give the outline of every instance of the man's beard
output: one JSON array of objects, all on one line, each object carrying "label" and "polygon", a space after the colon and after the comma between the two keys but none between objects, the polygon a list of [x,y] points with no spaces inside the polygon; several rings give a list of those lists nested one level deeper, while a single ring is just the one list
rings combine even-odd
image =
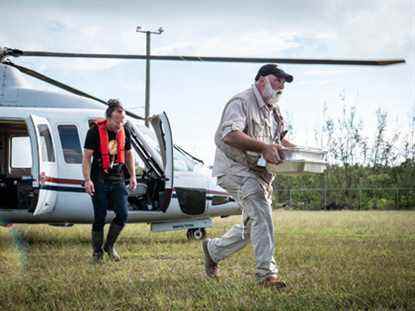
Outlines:
[{"label": "man's beard", "polygon": [[267,100],[268,105],[273,106],[271,107],[275,107],[278,103],[280,100],[281,94],[282,96],[282,91],[277,91],[273,96],[268,99]]},{"label": "man's beard", "polygon": [[271,106],[276,106],[279,101],[282,91],[280,90],[274,90],[271,85],[271,84],[267,78],[265,80],[264,94],[264,98],[266,103]]}]

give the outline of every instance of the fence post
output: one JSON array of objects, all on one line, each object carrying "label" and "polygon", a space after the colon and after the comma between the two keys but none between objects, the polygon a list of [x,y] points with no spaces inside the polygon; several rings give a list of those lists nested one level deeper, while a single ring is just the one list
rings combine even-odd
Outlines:
[{"label": "fence post", "polygon": [[324,209],[327,209],[327,173],[328,175],[327,170],[324,174]]},{"label": "fence post", "polygon": [[397,187],[395,190],[395,209],[399,209],[399,190]]}]

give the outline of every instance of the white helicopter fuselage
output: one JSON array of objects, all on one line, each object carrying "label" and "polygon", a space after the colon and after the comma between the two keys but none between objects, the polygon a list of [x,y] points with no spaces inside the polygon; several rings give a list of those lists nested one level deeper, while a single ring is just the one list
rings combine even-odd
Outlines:
[{"label": "white helicopter fuselage", "polygon": [[[95,120],[103,117],[105,106],[77,97],[25,88],[19,81],[18,73],[0,64],[0,155],[0,223],[36,223],[59,224],[93,223],[94,218],[91,197],[84,191],[81,160],[84,140],[91,124]],[[147,200],[134,198],[135,192],[129,193],[129,205],[128,222],[133,223],[143,222],[152,224],[154,231],[159,231],[211,227],[211,217],[239,214],[240,209],[224,190],[217,185],[208,168],[174,147],[171,142],[167,150],[167,158],[160,155],[160,150],[146,150],[154,157],[153,161],[163,169],[168,170],[170,161],[171,176],[166,171],[164,176],[167,180],[165,188],[171,188],[169,192],[155,192],[156,197],[160,193],[159,200],[170,194],[167,207],[159,208]],[[143,127],[138,126],[139,121],[127,117],[137,133],[139,139],[145,148],[151,149],[151,144],[146,140],[148,136],[140,134]],[[142,186],[142,198],[146,197],[145,193],[153,184],[146,184],[146,175],[137,184]],[[114,217],[114,213],[109,211],[107,217],[107,223]],[[174,169],[175,160],[179,165]],[[146,171],[144,161],[142,170]],[[139,162],[140,155],[136,152]]]}]

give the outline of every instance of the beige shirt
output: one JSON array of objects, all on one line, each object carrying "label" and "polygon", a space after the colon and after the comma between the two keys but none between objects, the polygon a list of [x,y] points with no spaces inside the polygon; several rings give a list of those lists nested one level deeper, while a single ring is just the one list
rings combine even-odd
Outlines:
[{"label": "beige shirt", "polygon": [[[249,122],[247,122],[247,113],[240,98],[236,97],[229,104],[223,114],[222,122],[220,126],[222,129],[222,140],[229,132],[238,130],[246,133]],[[277,141],[283,125],[282,119],[280,125],[274,115],[273,110],[267,106],[258,90],[254,84],[247,92],[253,92],[254,96],[250,97],[256,99],[246,104],[254,106],[261,118],[261,121],[270,125],[271,131],[269,134],[270,141],[278,142]],[[229,159],[219,148],[216,148],[215,158],[214,162],[212,176],[217,177],[222,176],[226,174],[230,174],[240,176],[250,176],[254,177],[258,175],[248,167],[242,164]],[[268,176],[268,181],[272,180],[272,176]]]}]

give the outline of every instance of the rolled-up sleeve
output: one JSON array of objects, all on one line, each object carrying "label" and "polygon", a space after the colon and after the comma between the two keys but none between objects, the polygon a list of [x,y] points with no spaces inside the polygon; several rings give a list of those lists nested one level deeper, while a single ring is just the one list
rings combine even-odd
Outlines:
[{"label": "rolled-up sleeve", "polygon": [[238,131],[236,130],[243,131],[246,126],[247,116],[245,110],[244,110],[242,101],[240,99],[236,99],[229,103],[225,110],[222,121],[222,139],[229,133],[233,131]]}]

